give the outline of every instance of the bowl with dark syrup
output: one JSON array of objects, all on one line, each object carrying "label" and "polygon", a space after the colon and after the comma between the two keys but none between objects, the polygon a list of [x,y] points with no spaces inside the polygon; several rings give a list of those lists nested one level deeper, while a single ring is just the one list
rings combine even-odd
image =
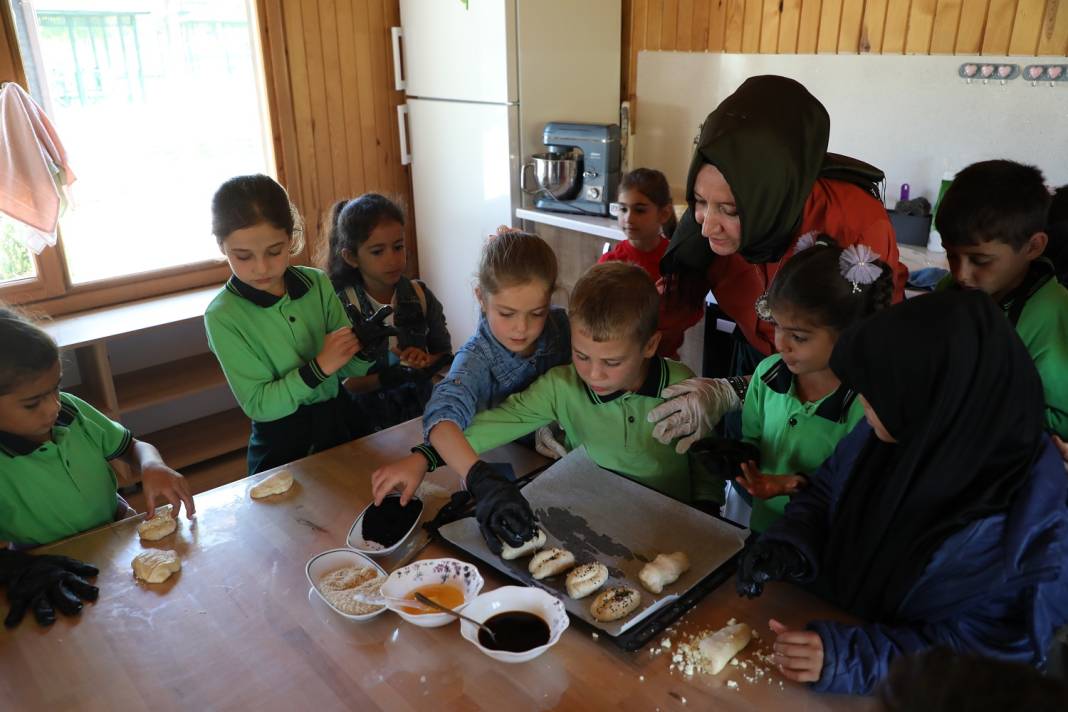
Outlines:
[{"label": "bowl with dark syrup", "polygon": [[508,663],[526,662],[539,656],[556,643],[570,623],[562,601],[542,589],[518,586],[505,586],[480,595],[465,606],[464,615],[484,624],[494,632],[493,639],[477,625],[461,620],[461,635],[489,657]]}]

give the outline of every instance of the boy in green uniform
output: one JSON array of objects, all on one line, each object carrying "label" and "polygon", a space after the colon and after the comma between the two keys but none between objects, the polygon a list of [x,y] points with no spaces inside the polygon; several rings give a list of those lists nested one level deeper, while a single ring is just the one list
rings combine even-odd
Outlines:
[{"label": "boy in green uniform", "polygon": [[1016,329],[1033,359],[1042,380],[1046,404],[1046,429],[1061,438],[1068,438],[1068,291],[1057,281],[1053,264],[1043,256],[1049,241],[1045,227],[1051,199],[1042,174],[1037,168],[1005,160],[994,160],[973,164],[959,172],[944,196],[937,212],[935,221],[947,253],[952,274],[940,283],[939,288],[978,289],[990,295],[1001,307]]},{"label": "boy in green uniform", "polygon": [[[659,296],[647,274],[635,265],[612,262],[594,266],[576,283],[569,307],[573,363],[552,369],[495,408],[480,412],[464,433],[473,450],[465,462],[455,463],[456,469],[467,472],[466,485],[479,503],[476,513],[489,546],[499,552],[500,544],[494,540],[506,533],[532,534],[533,517],[517,491],[504,493],[515,484],[507,483],[476,456],[557,421],[563,430],[567,449],[584,446],[595,463],[684,502],[715,499],[714,485],[691,482],[687,457],[676,452],[673,444],[661,444],[651,437],[653,425],[647,421],[648,411],[663,402],[661,390],[693,375],[685,365],[655,356],[660,337],[657,331]],[[500,518],[489,503],[500,498],[509,500],[511,521],[504,522],[505,532],[500,531]],[[441,461],[431,449],[419,447],[434,467]],[[524,537],[506,536],[513,541]]]}]

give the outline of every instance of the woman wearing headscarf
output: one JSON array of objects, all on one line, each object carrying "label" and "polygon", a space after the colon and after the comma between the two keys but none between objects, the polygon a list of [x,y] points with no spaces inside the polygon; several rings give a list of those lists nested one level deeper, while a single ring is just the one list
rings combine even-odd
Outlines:
[{"label": "woman wearing headscarf", "polygon": [[702,303],[710,288],[720,307],[737,325],[743,341],[735,351],[735,379],[691,379],[664,390],[670,400],[650,413],[650,421],[660,421],[653,433],[664,444],[681,437],[677,447],[681,453],[715,427],[725,413],[741,409],[748,380],[757,362],[774,352],[774,329],[765,303],[768,286],[803,234],[828,234],[841,248],[864,243],[895,271],[895,302],[901,299],[908,272],[900,262],[893,230],[881,201],[872,194],[883,173],[870,165],[827,152],[830,123],[826,108],[797,81],[777,76],[750,77],[706,118],[689,170],[686,192],[688,206],[661,264],[667,290],[661,315],[664,349],[673,350],[681,343],[683,332],[701,316],[693,307]]},{"label": "woman wearing headscarf", "polygon": [[787,506],[784,517],[769,527],[744,555],[736,579],[740,595],[759,596],[766,581],[787,580],[802,583],[864,622],[854,625],[828,621],[809,622],[805,630],[792,630],[772,620],[777,661],[786,676],[825,691],[867,693],[885,676],[893,658],[938,645],[1009,661],[1042,665],[1055,628],[1068,618],[1068,483],[1058,454],[1043,429],[1043,393],[1039,377],[1023,344],[988,296],[972,291],[925,295],[880,313],[843,333],[834,349],[830,365],[837,376],[860,394],[867,415]]}]

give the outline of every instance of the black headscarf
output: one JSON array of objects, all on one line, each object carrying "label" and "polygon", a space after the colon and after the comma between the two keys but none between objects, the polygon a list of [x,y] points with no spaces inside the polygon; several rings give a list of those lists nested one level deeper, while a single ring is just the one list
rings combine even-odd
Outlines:
[{"label": "black headscarf", "polygon": [[715,165],[724,176],[735,197],[742,230],[739,254],[749,263],[767,263],[779,260],[788,248],[801,219],[804,207],[822,167],[828,143],[830,121],[826,108],[799,83],[785,77],[769,75],[749,78],[705,119],[687,178],[686,197],[689,207],[674,234],[666,255],[670,273],[675,265],[702,272],[709,266],[713,256],[694,217],[694,184],[698,173],[705,164]]},{"label": "black headscarf", "polygon": [[1004,315],[984,292],[943,292],[918,297],[877,314],[844,332],[833,350],[830,366],[840,379],[863,395],[897,443],[885,444],[872,435],[859,456],[837,506],[821,571],[822,582],[838,605],[868,620],[890,620],[938,547],[951,535],[970,523],[1008,508],[1014,495],[1029,476],[1041,446],[1044,405],[1042,385],[1031,358]]}]

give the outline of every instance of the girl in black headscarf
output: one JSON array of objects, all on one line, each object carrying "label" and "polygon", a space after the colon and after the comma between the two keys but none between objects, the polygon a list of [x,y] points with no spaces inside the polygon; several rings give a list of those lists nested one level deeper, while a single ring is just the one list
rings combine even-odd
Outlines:
[{"label": "girl in black headscarf", "polygon": [[841,335],[832,355],[831,370],[863,397],[868,422],[859,424],[811,480],[809,488],[791,501],[782,520],[772,525],[743,558],[738,575],[739,592],[754,597],[770,579],[805,582],[840,607],[865,621],[861,626],[818,621],[799,632],[772,621],[779,663],[787,677],[814,683],[821,691],[868,692],[885,674],[893,657],[939,644],[1009,660],[1042,664],[1054,629],[1068,618],[1068,531],[1068,485],[1059,456],[1042,429],[1044,400],[1041,383],[1025,348],[989,297],[977,292],[943,293],[917,298],[876,315]]}]

